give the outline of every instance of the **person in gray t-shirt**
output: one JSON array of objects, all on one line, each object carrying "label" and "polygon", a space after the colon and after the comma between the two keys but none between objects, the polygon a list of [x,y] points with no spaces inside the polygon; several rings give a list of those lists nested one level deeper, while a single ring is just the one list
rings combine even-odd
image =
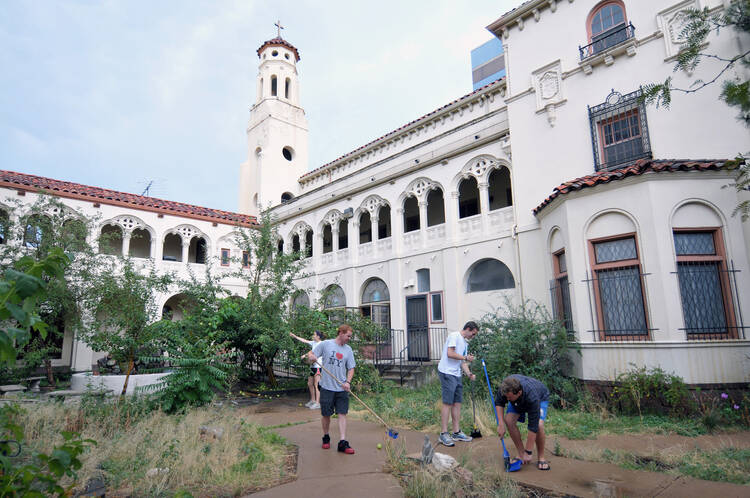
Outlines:
[{"label": "person in gray t-shirt", "polygon": [[348,411],[349,398],[348,393],[351,388],[351,382],[354,374],[355,362],[352,349],[348,344],[353,332],[351,326],[344,324],[338,328],[337,338],[323,341],[316,345],[308,355],[311,361],[322,360],[322,374],[319,382],[323,437],[323,449],[330,449],[330,438],[329,433],[330,419],[334,412],[338,414],[338,423],[340,434],[340,440],[338,444],[338,451],[348,454],[355,454],[346,439],[346,415]]}]

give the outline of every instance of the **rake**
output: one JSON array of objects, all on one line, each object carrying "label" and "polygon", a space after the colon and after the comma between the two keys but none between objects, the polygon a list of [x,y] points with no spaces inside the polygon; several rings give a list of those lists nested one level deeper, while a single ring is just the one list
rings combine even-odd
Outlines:
[{"label": "rake", "polygon": [[[373,410],[353,392],[350,389],[349,393],[371,413],[386,429],[387,435],[393,439],[397,439],[399,433],[392,428]],[[321,369],[336,381],[337,383],[343,387],[343,383],[340,380],[324,367],[321,364]]]},{"label": "rake", "polygon": [[[505,445],[503,436],[500,437],[503,449],[504,467],[506,472],[514,472],[520,470],[523,463],[521,460],[517,460],[511,463],[510,455]],[[499,426],[499,420],[494,402],[494,398],[486,367],[485,360],[481,359],[485,375],[491,400],[492,408],[493,412],[495,415],[497,425]]]}]

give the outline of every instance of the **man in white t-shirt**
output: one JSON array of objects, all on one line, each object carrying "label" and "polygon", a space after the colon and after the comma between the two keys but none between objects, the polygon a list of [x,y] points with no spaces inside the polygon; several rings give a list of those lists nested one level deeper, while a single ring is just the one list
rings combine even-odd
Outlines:
[{"label": "man in white t-shirt", "polygon": [[[462,331],[450,333],[446,340],[438,367],[438,375],[441,382],[442,398],[440,442],[447,446],[453,446],[455,441],[469,441],[473,439],[461,431],[459,426],[462,397],[462,370],[473,382],[476,377],[469,369],[469,363],[474,361],[474,356],[468,353],[467,341],[473,338],[478,332],[478,326],[474,321],[468,321]],[[452,434],[448,432],[448,423],[450,417],[452,421]]]}]

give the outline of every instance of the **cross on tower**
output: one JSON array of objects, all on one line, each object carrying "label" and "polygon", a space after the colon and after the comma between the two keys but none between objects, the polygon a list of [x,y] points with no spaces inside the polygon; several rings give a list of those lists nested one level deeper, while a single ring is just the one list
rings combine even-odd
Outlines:
[{"label": "cross on tower", "polygon": [[285,29],[281,24],[280,20],[276,20],[278,21],[274,24],[277,28],[277,37],[280,38],[282,38],[281,37],[280,33],[281,29]]}]

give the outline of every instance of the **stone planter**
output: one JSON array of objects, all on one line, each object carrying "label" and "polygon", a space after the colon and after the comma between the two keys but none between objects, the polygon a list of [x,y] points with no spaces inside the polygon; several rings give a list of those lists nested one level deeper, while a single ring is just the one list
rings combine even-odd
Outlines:
[{"label": "stone planter", "polygon": [[[71,378],[71,384],[70,389],[74,391],[85,391],[88,389],[100,389],[111,390],[113,395],[120,395],[127,375],[93,375],[89,372],[83,372],[81,373],[74,373]],[[169,371],[164,373],[131,375],[129,380],[126,394],[130,395],[135,392],[136,387],[142,387],[157,383],[159,383],[164,376],[169,375]]]}]

